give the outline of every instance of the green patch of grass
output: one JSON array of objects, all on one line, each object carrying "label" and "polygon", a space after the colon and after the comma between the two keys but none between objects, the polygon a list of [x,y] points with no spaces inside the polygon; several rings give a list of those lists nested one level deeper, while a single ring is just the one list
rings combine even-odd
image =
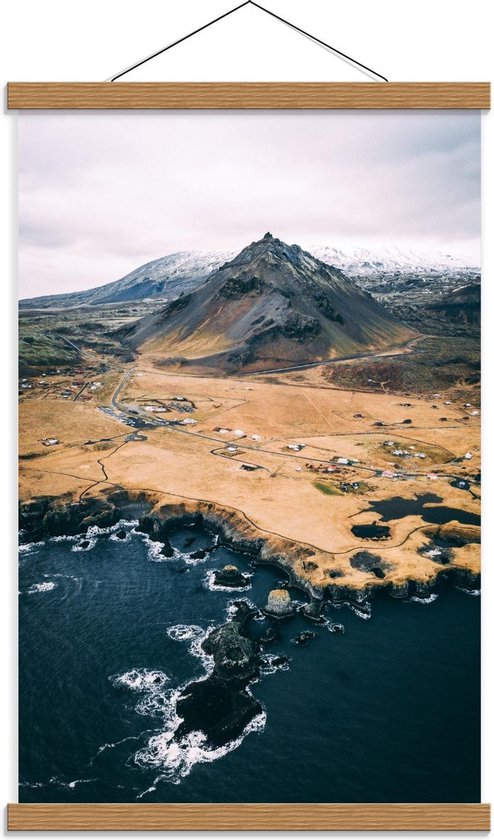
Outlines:
[{"label": "green patch of grass", "polygon": [[327,495],[341,496],[343,494],[339,489],[332,485],[321,482],[315,482],[314,485],[319,491]]}]

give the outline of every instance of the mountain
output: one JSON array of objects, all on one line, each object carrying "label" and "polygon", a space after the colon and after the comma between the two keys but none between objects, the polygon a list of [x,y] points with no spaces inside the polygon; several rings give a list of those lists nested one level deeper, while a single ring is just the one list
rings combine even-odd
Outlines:
[{"label": "mountain", "polygon": [[220,266],[232,253],[187,251],[174,253],[144,264],[122,278],[102,286],[85,291],[26,299],[20,301],[20,308],[50,308],[108,304],[155,298],[173,299],[183,292],[188,292],[200,285],[209,274]]},{"label": "mountain", "polygon": [[[234,257],[234,252],[208,251],[185,251],[170,254],[142,265],[122,278],[97,288],[79,292],[25,299],[20,301],[20,308],[52,308],[119,303],[128,301],[158,298],[172,300],[178,297],[182,292],[187,293],[200,286],[206,277],[226,261]],[[320,246],[313,250],[313,255],[323,262],[340,269],[351,277],[367,278],[410,274],[415,276],[436,274],[441,275],[454,273],[471,272],[474,267],[466,260],[443,253],[418,251],[389,245],[373,249],[348,246],[343,248]]]},{"label": "mountain", "polygon": [[314,255],[324,262],[342,269],[350,276],[359,276],[396,273],[401,274],[418,274],[445,273],[469,271],[478,267],[467,259],[436,251],[427,251],[401,247],[389,244],[370,248],[346,245],[342,248],[326,246],[320,246],[314,249]]},{"label": "mountain", "polygon": [[380,349],[401,343],[415,334],[339,270],[324,263],[297,245],[288,245],[268,233],[260,240],[252,243],[210,275],[200,287],[120,330],[117,337],[133,349],[152,354],[162,364],[178,361],[232,370],[240,367],[253,370],[308,362],[361,353],[371,349]]},{"label": "mountain", "polygon": [[446,320],[456,325],[460,324],[476,327],[480,327],[480,317],[481,289],[480,284],[469,283],[455,289],[451,292],[443,296],[435,302],[428,305],[426,309],[429,313]]}]

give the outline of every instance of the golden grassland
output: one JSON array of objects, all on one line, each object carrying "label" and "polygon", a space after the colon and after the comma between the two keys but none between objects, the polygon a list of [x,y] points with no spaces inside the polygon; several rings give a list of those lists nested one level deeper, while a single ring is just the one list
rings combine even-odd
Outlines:
[{"label": "golden grassland", "polygon": [[[264,539],[273,553],[282,551],[298,576],[319,587],[330,584],[363,587],[377,583],[374,574],[353,568],[349,562],[356,550],[366,549],[380,555],[389,566],[385,582],[399,584],[407,580],[432,581],[442,567],[417,551],[429,541],[431,529],[419,515],[408,516],[389,522],[391,538],[380,542],[355,538],[352,525],[371,523],[380,517],[367,509],[370,503],[396,496],[411,499],[423,493],[435,493],[446,506],[479,514],[478,485],[469,492],[451,486],[452,476],[471,476],[479,472],[479,415],[471,415],[477,399],[469,409],[451,396],[404,396],[383,391],[372,393],[329,387],[319,368],[293,374],[219,378],[168,373],[155,370],[147,357],[139,357],[118,397],[120,406],[142,412],[146,405],[184,395],[196,408],[189,416],[174,409],[163,415],[167,419],[194,418],[196,424],[139,429],[147,440],[125,440],[133,430],[100,410],[100,405],[108,405],[124,370],[111,370],[99,377],[104,385],[84,401],[59,398],[48,380],[44,391],[35,387],[20,399],[20,502],[43,496],[57,497],[68,494],[76,502],[82,495],[99,494],[119,486],[130,493],[146,492],[161,505],[183,503],[190,509],[208,505],[217,512],[233,512],[250,536]],[[448,527],[463,537],[464,546],[452,550],[452,565],[479,573],[478,528],[452,524]],[[375,473],[382,470],[410,473],[405,480],[390,479]],[[424,454],[426,458],[393,456],[394,448]],[[359,482],[364,489],[340,492],[340,483]],[[61,442],[48,448],[41,441],[52,436]],[[472,459],[451,463],[470,451]],[[338,458],[353,460],[352,465],[335,463]],[[303,450],[289,449],[303,443]],[[259,468],[245,471],[242,465]],[[324,493],[318,484],[329,487]]]}]

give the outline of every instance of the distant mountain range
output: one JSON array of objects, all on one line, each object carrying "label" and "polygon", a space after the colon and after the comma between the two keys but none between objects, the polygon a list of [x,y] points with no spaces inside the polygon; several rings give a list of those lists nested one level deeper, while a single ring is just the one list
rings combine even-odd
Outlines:
[{"label": "distant mountain range", "polygon": [[121,342],[132,349],[152,355],[158,364],[190,364],[225,370],[252,370],[300,364],[397,345],[416,334],[358,286],[338,268],[329,266],[297,245],[289,245],[267,233],[261,240],[252,243],[211,273],[198,288],[175,299],[115,333]]},{"label": "distant mountain range", "polygon": [[378,248],[352,247],[339,248],[323,246],[313,249],[313,254],[323,261],[341,268],[350,276],[359,276],[373,274],[384,274],[401,273],[414,274],[456,272],[472,271],[479,268],[464,258],[456,257],[450,254],[436,251],[423,251],[391,245],[383,246]]},{"label": "distant mountain range", "polygon": [[120,303],[151,298],[173,299],[179,296],[182,292],[186,293],[200,285],[207,276],[233,254],[229,252],[206,252],[187,251],[173,253],[142,265],[119,280],[85,291],[31,298],[19,301],[21,308],[37,308],[66,307]]},{"label": "distant mountain range", "polygon": [[[225,262],[236,256],[232,251],[219,252],[183,251],[167,255],[139,267],[122,278],[102,286],[84,291],[25,299],[20,301],[20,308],[51,308],[109,304],[154,298],[173,300],[183,293],[187,294],[202,284],[205,279]],[[313,255],[326,264],[341,269],[348,277],[383,276],[396,274],[457,273],[472,271],[475,267],[460,259],[444,253],[429,253],[389,246],[378,249],[321,246],[313,249]]]}]

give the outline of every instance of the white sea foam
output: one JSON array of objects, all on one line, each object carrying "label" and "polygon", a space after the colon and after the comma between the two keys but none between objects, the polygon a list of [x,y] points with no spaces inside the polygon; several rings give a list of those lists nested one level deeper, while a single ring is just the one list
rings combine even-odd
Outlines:
[{"label": "white sea foam", "polygon": [[[260,670],[263,675],[268,675],[276,673],[278,671],[288,671],[290,666],[289,664],[289,660],[284,657],[283,658],[273,653],[267,653],[260,656],[261,666]],[[277,659],[281,659],[281,662],[276,662]]]},{"label": "white sea foam", "polygon": [[[263,731],[267,715],[262,711],[247,726],[240,737],[220,748],[214,749],[207,744],[205,734],[197,730],[179,738],[175,736],[182,720],[177,713],[177,702],[190,682],[172,690],[167,686],[168,678],[163,672],[137,668],[110,678],[114,685],[124,687],[140,695],[136,710],[139,714],[158,717],[163,730],[152,735],[145,746],[138,750],[130,760],[144,769],[158,768],[159,775],[151,787],[139,794],[138,799],[155,789],[157,782],[162,780],[177,784],[190,773],[193,766],[198,763],[212,762],[238,747],[249,732]],[[204,669],[203,681],[211,674],[214,666],[213,657],[205,654],[201,643],[214,626],[209,627],[205,630],[195,625],[176,625],[167,629],[169,636],[177,640],[190,642],[190,653],[201,659]],[[287,665],[274,666],[268,653],[266,657],[266,673],[272,673],[279,668],[285,670]],[[97,754],[114,745],[106,744],[99,749]]]},{"label": "white sea foam", "polygon": [[[149,787],[136,796],[137,800],[142,798],[147,794],[156,790],[156,784],[154,784]],[[155,781],[157,783],[159,780],[159,776]]]},{"label": "white sea foam", "polygon": [[[73,545],[71,549],[74,552],[83,552],[92,550],[95,546],[98,540],[94,537],[89,536],[89,530],[87,535],[80,538],[80,542]],[[88,544],[84,546],[80,543],[87,542]]]},{"label": "white sea foam", "polygon": [[[191,565],[193,566],[201,564],[206,562],[209,558],[209,552],[206,552],[204,557],[199,558],[195,558],[190,555],[185,553],[181,555],[184,561],[187,565]],[[195,552],[190,552],[193,553]]]},{"label": "white sea foam", "polygon": [[160,733],[150,738],[147,745],[135,754],[134,760],[137,765],[145,769],[153,767],[159,770],[159,775],[153,786],[159,781],[165,781],[177,784],[190,773],[195,764],[202,763],[210,763],[226,755],[238,747],[250,732],[260,732],[264,729],[266,721],[266,715],[263,710],[245,728],[241,736],[219,748],[208,747],[205,734],[200,731],[193,731],[179,739],[175,739],[175,733],[180,721],[176,716],[168,721],[165,729]]},{"label": "white sea foam", "polygon": [[474,597],[478,597],[481,593],[481,589],[471,589],[464,587],[459,586],[455,586],[455,588],[459,591]]},{"label": "white sea foam", "polygon": [[36,551],[36,549],[44,546],[46,542],[42,541],[26,543],[19,543],[18,548],[19,553],[24,554],[29,554]]},{"label": "white sea foam", "polygon": [[86,778],[71,780],[73,781],[66,781],[57,777],[51,777],[48,783],[54,785],[60,788],[66,788],[73,789],[79,784],[84,784],[93,782],[98,780],[94,778],[84,779]]},{"label": "white sea foam", "polygon": [[226,607],[226,615],[227,621],[231,620],[235,617],[237,610],[237,605],[239,601],[246,604],[251,610],[255,611],[259,615],[254,616],[254,621],[257,617],[260,620],[264,620],[264,616],[259,612],[258,608],[250,599],[246,598],[237,599],[228,601]]},{"label": "white sea foam", "polygon": [[87,529],[86,536],[90,537],[94,536],[95,537],[105,535],[111,535],[119,530],[129,528],[132,530],[139,524],[139,520],[130,520],[122,519],[110,526],[102,527],[96,525],[92,526]]},{"label": "white sea foam", "polygon": [[364,620],[369,620],[372,616],[371,604],[367,601],[364,601],[358,604],[358,605],[352,602],[346,601],[342,601],[340,602],[335,602],[331,604],[332,608],[340,609],[341,607],[345,607],[355,614],[358,617]]},{"label": "white sea foam", "polygon": [[50,577],[56,579],[65,579],[73,581],[74,583],[78,585],[82,584],[82,578],[72,575],[60,573],[55,573],[50,575],[46,574],[42,577]]},{"label": "white sea foam", "polygon": [[122,686],[134,691],[153,690],[159,690],[163,685],[169,681],[169,677],[163,672],[158,670],[140,669],[136,668],[119,675],[114,675],[109,678],[112,683],[117,686]]},{"label": "white sea foam", "polygon": [[122,674],[113,676],[109,678],[113,685],[123,687],[141,695],[136,707],[136,712],[141,715],[152,716],[168,716],[172,701],[173,690],[164,688],[169,681],[169,677],[163,671],[136,668]]},{"label": "white sea foam", "polygon": [[135,740],[140,740],[140,739],[144,733],[139,734],[141,735],[133,736],[128,736],[116,742],[106,742],[99,747],[95,755],[90,758],[89,763],[91,766],[97,758],[104,752],[109,749],[112,749],[128,741]]},{"label": "white sea foam", "polygon": [[329,632],[334,633],[345,633],[345,628],[341,623],[335,622],[328,618],[323,619],[323,624]]},{"label": "white sea foam", "polygon": [[412,596],[408,599],[410,602],[414,602],[424,604],[433,603],[440,596],[436,593],[432,593],[426,596],[415,596],[417,595]]},{"label": "white sea foam", "polygon": [[180,624],[169,627],[166,632],[168,636],[175,641],[188,641],[196,639],[200,637],[204,639],[205,632],[202,628],[196,625],[189,625]]},{"label": "white sea foam", "polygon": [[244,586],[237,586],[235,587],[219,585],[215,583],[215,570],[210,570],[206,572],[203,582],[206,588],[211,591],[236,592],[247,591],[252,588],[252,584],[250,581],[253,575],[242,573],[244,577],[249,579],[249,582]]},{"label": "white sea foam", "polygon": [[166,562],[172,559],[176,559],[175,554],[171,557],[167,557],[161,553],[163,547],[163,543],[153,540],[146,534],[139,534],[143,542],[147,547],[148,560],[152,562],[159,563]]},{"label": "white sea foam", "polygon": [[45,592],[52,591],[57,585],[57,583],[53,581],[46,581],[44,582],[36,583],[31,585],[27,591],[27,594],[32,594]]},{"label": "white sea foam", "polygon": [[128,542],[130,541],[132,532],[127,530],[124,537],[117,536],[117,530],[123,530],[121,529],[116,529],[115,531],[111,533],[109,539],[118,543],[123,543]]}]

